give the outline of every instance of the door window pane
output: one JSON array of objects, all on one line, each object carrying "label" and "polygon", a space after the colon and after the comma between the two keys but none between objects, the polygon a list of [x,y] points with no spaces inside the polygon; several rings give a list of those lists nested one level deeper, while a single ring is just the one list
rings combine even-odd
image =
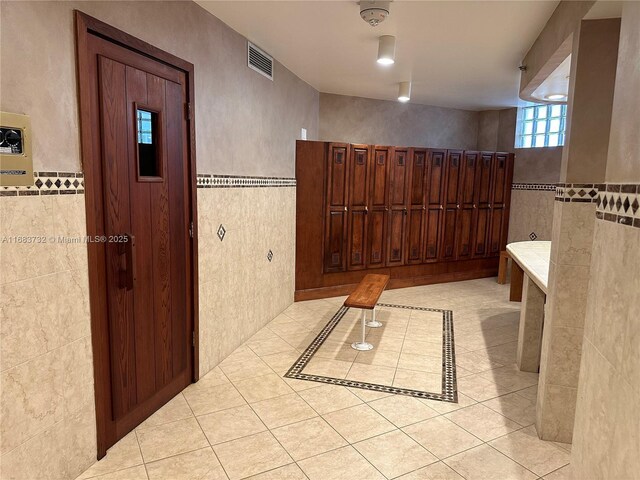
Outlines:
[{"label": "door window pane", "polygon": [[139,177],[161,177],[158,144],[158,114],[155,112],[137,109],[137,131],[138,153],[138,171]]}]

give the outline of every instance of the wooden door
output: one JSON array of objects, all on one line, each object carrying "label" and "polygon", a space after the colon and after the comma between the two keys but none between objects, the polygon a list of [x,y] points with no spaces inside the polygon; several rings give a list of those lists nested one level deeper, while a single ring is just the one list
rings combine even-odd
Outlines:
[{"label": "wooden door", "polygon": [[324,240],[324,269],[325,273],[345,271],[346,266],[346,242],[348,223],[348,192],[349,172],[348,168],[349,144],[330,143],[328,148],[327,165],[325,217]]},{"label": "wooden door", "polygon": [[369,168],[369,147],[365,145],[351,145],[349,182],[348,229],[348,244],[347,261],[349,270],[358,270],[366,268],[366,251],[367,229],[369,194],[368,186]]},{"label": "wooden door", "polygon": [[[194,293],[195,263],[193,240],[195,165],[189,140],[188,98],[189,80],[185,69],[168,66],[174,57],[164,55],[161,61],[149,57],[162,53],[90,17],[77,14],[83,154],[87,186],[87,222],[89,235],[103,237],[106,241],[89,245],[90,279],[98,441],[98,457],[104,456],[106,450],[189,384],[196,376],[194,369],[195,343]],[[119,46],[126,43],[145,50],[144,54]],[[118,45],[106,39],[118,37]]]},{"label": "wooden door", "polygon": [[456,230],[458,214],[460,208],[459,189],[461,177],[461,165],[463,152],[459,150],[448,150],[445,165],[446,172],[445,191],[445,198],[440,241],[440,260],[456,260]]},{"label": "wooden door", "polygon": [[481,152],[477,172],[476,195],[476,201],[477,205],[476,218],[474,222],[473,257],[483,257],[487,255],[488,251],[487,245],[489,233],[489,227],[491,219],[491,184],[493,161],[493,153],[489,152]]},{"label": "wooden door", "polygon": [[387,207],[389,182],[388,181],[389,147],[384,147],[374,146],[370,160],[370,181],[369,188],[370,192],[369,201],[368,227],[367,242],[367,268],[373,268],[385,266],[387,219],[388,205]]},{"label": "wooden door", "polygon": [[408,158],[410,172],[409,175],[410,180],[408,198],[408,205],[409,213],[407,222],[406,259],[406,264],[411,264],[422,263],[424,238],[425,231],[426,209],[425,203],[426,199],[426,180],[428,168],[428,151],[425,149],[411,149]]},{"label": "wooden door", "polygon": [[393,148],[389,169],[390,185],[389,189],[388,234],[387,266],[398,266],[404,264],[405,257],[406,235],[406,229],[408,213],[410,168],[408,163],[409,149]]},{"label": "wooden door", "polygon": [[505,153],[496,153],[493,159],[492,182],[492,189],[491,200],[489,208],[490,216],[490,221],[488,247],[488,256],[498,256],[502,248],[504,248],[503,242],[507,240],[504,234],[505,215],[507,204],[507,197],[510,184],[508,180],[509,154]]},{"label": "wooden door", "polygon": [[425,182],[426,190],[426,210],[423,257],[425,262],[436,262],[440,257],[441,242],[440,241],[444,216],[446,168],[445,169],[447,150],[429,150]]},{"label": "wooden door", "polygon": [[477,194],[476,190],[478,162],[480,154],[476,151],[465,151],[463,155],[462,164],[460,188],[460,207],[457,222],[457,260],[471,259],[473,247],[473,231],[477,208],[476,200]]}]

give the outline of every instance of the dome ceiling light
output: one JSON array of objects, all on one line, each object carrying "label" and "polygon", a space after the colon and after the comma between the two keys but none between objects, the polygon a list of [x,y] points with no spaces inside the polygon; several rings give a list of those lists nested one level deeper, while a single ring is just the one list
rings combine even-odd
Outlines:
[{"label": "dome ceiling light", "polygon": [[390,1],[363,0],[359,2],[360,8],[360,17],[371,26],[375,27],[386,19],[391,11],[389,9]]}]

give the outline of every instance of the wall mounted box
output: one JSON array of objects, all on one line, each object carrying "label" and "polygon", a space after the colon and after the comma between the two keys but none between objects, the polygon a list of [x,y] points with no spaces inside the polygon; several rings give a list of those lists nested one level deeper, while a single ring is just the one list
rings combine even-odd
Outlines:
[{"label": "wall mounted box", "polygon": [[30,118],[26,115],[4,112],[0,112],[0,186],[31,186],[34,184],[33,173],[33,161],[31,153],[31,143]]}]

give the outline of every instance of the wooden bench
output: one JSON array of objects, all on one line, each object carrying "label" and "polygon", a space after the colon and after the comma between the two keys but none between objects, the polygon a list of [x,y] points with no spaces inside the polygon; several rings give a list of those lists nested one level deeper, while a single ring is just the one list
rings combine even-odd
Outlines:
[{"label": "wooden bench", "polygon": [[[362,310],[362,342],[354,342],[351,346],[355,349],[361,351],[370,350],[374,348],[372,344],[366,342],[366,326],[373,328],[382,327],[382,323],[378,322],[375,317],[375,308],[379,298],[389,282],[389,275],[375,274],[367,274],[352,293],[344,302],[344,306],[351,308],[358,308]],[[366,310],[372,310],[372,320],[369,322],[366,321]]]}]

